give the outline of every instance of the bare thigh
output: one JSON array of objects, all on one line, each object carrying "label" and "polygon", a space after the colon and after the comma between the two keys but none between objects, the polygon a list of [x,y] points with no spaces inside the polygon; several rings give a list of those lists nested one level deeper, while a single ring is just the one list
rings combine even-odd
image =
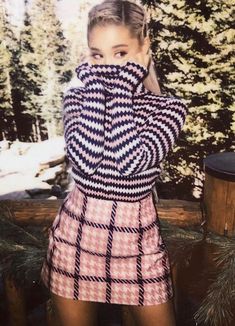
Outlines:
[{"label": "bare thigh", "polygon": [[155,305],[145,306],[128,306],[129,309],[134,319],[137,326],[174,326],[176,325],[175,316],[175,312],[174,308],[173,299],[171,299],[164,303]]},{"label": "bare thigh", "polygon": [[98,306],[96,302],[91,302],[64,298],[51,293],[52,302],[54,307],[57,321],[57,325],[64,326],[98,326],[97,309]]}]

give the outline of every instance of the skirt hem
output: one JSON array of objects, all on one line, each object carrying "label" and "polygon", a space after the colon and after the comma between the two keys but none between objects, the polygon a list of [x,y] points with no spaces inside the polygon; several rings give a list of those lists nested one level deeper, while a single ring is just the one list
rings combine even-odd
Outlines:
[{"label": "skirt hem", "polygon": [[83,296],[79,296],[79,297],[75,299],[74,297],[61,295],[61,294],[48,288],[45,284],[46,283],[42,282],[44,287],[51,293],[59,296],[65,299],[67,299],[77,301],[82,301],[98,303],[111,304],[122,305],[127,306],[131,305],[132,306],[153,306],[165,303],[169,301],[174,298],[174,293],[173,293],[165,300],[157,301],[154,303],[147,304],[143,303],[144,304],[138,304],[131,302],[122,302],[114,300],[112,300],[109,302],[101,300],[96,299],[92,299],[84,298]]}]

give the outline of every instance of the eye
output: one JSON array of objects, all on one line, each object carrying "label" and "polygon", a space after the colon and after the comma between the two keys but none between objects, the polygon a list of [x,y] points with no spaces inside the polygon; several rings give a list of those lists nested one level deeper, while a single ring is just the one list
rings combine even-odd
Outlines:
[{"label": "eye", "polygon": [[90,55],[95,59],[100,59],[95,56],[99,56],[101,55],[97,53],[94,53]]},{"label": "eye", "polygon": [[124,51],[120,51],[120,52],[115,53],[117,54],[121,54],[120,58],[121,57],[123,57],[128,53]]}]

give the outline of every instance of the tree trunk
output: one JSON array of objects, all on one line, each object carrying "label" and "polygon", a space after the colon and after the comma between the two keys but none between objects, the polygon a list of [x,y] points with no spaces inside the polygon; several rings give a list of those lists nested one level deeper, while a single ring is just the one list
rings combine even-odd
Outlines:
[{"label": "tree trunk", "polygon": [[37,116],[36,119],[36,124],[35,122],[36,129],[37,141],[42,141],[40,131],[39,120]]}]

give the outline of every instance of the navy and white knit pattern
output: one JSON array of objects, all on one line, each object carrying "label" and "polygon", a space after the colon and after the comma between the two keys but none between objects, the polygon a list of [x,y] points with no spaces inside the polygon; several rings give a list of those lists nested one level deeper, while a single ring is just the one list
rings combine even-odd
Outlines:
[{"label": "navy and white knit pattern", "polygon": [[160,163],[172,148],[184,124],[187,112],[187,108],[180,98],[157,95],[144,87],[143,80],[148,73],[147,68],[133,61],[129,61],[124,65],[91,65],[86,62],[81,64],[75,69],[78,79],[82,82],[83,86],[69,88],[65,93],[63,99],[63,112],[64,134],[66,146],[66,153],[72,165],[72,177],[81,191],[94,197],[113,200],[136,201],[141,199],[148,195],[157,178],[161,171]]}]

